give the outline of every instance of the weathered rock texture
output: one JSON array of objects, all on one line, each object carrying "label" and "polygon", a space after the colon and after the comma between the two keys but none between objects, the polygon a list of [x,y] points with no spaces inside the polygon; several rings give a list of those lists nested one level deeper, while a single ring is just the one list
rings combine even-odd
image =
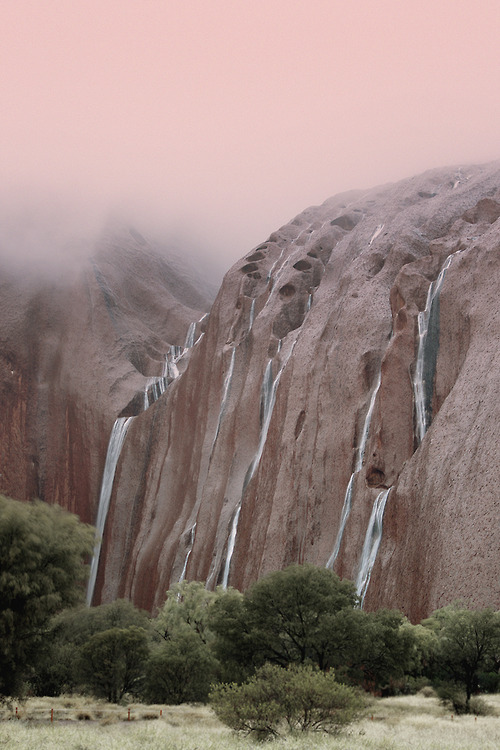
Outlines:
[{"label": "weathered rock texture", "polygon": [[[367,608],[385,606],[401,608],[414,621],[458,597],[475,606],[500,606],[499,451],[494,429],[500,420],[500,306],[500,165],[436,171],[394,185],[340,195],[301,213],[228,271],[210,314],[205,333],[183,359],[183,371],[151,407],[137,414],[128,431],[117,469],[105,531],[94,602],[125,596],[152,610],[163,602],[167,587],[184,577],[243,588],[267,572],[295,561],[325,565],[332,555],[371,400],[376,393],[361,469],[354,476],[351,503],[334,568],[342,576],[356,579],[373,504],[380,492],[391,487],[384,516],[382,539],[365,598]],[[86,420],[65,408],[51,457],[53,498],[72,508],[75,483],[86,480],[94,509],[108,423],[102,421],[89,444],[74,450],[75,432]],[[108,356],[119,340],[126,360],[150,376],[159,350],[150,327],[146,331],[147,345],[131,323],[124,334],[114,321],[114,306],[98,278],[93,297],[80,303],[87,316],[106,320],[96,359],[102,371],[123,359]],[[431,315],[424,370],[430,425],[421,443],[417,434],[414,380],[419,343],[417,317],[425,308],[428,288],[453,253]],[[11,423],[11,445],[37,433],[29,426],[32,385],[27,352],[25,370],[6,359],[5,384],[12,368],[12,407],[2,429]],[[113,382],[99,398],[101,411],[116,416],[127,405],[120,378],[133,377],[127,369],[107,378]],[[65,349],[63,370],[55,370],[88,397],[92,389],[88,366],[77,376]],[[44,361],[49,393],[55,354],[48,357],[45,345],[37,356]],[[79,313],[74,313],[82,339],[70,349],[74,357],[88,346]],[[39,477],[26,450],[24,477]],[[60,457],[74,453],[80,469],[73,471]],[[120,307],[125,276],[112,292]]]},{"label": "weathered rock texture", "polygon": [[69,277],[45,269],[39,276],[28,267],[22,276],[3,267],[0,279],[0,395],[2,410],[0,425],[0,493],[20,499],[39,497],[51,503],[58,503],[76,513],[86,522],[94,523],[109,434],[117,414],[140,391],[138,410],[144,406],[143,392],[151,377],[161,375],[170,344],[183,344],[189,324],[210,307],[207,298],[187,279],[153,252],[147,241],[135,231],[105,232],[97,244],[95,257]]}]

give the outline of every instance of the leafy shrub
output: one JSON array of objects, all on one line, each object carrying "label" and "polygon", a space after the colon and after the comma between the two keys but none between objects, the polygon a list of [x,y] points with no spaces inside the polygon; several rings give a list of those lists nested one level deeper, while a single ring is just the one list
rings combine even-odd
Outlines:
[{"label": "leafy shrub", "polygon": [[430,685],[426,685],[420,689],[419,694],[423,696],[424,697],[429,698],[436,697],[436,692],[432,686]]},{"label": "leafy shrub", "polygon": [[443,684],[445,685],[438,686],[436,690],[441,703],[458,715],[468,713],[467,699],[465,691],[460,689],[457,685],[449,684]]},{"label": "leafy shrub", "polygon": [[484,716],[495,715],[495,711],[493,707],[487,703],[484,699],[478,696],[473,696],[470,700],[470,713],[479,716]]},{"label": "leafy shrub", "polygon": [[336,682],[333,672],[325,673],[308,665],[292,665],[287,668],[266,664],[258,670],[252,678],[242,685],[222,684],[215,687],[210,696],[212,706],[219,719],[234,730],[252,734],[259,739],[276,736],[285,731],[315,731],[336,732],[358,718],[365,704],[363,699],[355,689]]},{"label": "leafy shrub", "polygon": [[472,714],[486,716],[495,714],[494,709],[483,699],[478,696],[472,696],[468,702],[467,697],[465,692],[455,685],[447,684],[437,688],[437,692],[442,704],[452,709],[458,715],[467,713]]},{"label": "leafy shrub", "polygon": [[483,672],[478,674],[478,680],[479,688],[482,692],[491,693],[495,693],[500,692],[500,673],[491,671],[489,672]]},{"label": "leafy shrub", "polygon": [[92,549],[94,533],[90,527],[80,523],[77,517],[57,507],[38,501],[25,503],[0,496],[0,695],[21,695],[26,683],[35,675],[45,648],[48,622],[53,615],[79,602],[84,596],[84,584],[88,568],[82,563]]},{"label": "leafy shrub", "polygon": [[80,673],[84,684],[96,697],[102,697],[111,702],[119,702],[126,693],[137,694],[141,687],[144,675],[144,665],[149,654],[148,635],[143,628],[133,625],[126,628],[110,628],[92,635],[80,651]]},{"label": "leafy shrub", "polygon": [[153,651],[146,665],[145,675],[144,695],[147,701],[156,703],[179,704],[186,702],[206,702],[211,684],[216,678],[218,663],[208,646],[202,642],[196,633],[188,630],[164,642]]}]

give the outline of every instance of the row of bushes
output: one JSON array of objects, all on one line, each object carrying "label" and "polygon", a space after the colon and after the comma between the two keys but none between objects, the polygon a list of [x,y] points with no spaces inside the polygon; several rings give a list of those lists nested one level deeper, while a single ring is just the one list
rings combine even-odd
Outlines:
[{"label": "row of bushes", "polygon": [[[338,682],[380,695],[414,691],[426,684],[434,684],[455,700],[455,709],[469,710],[471,696],[478,691],[497,691],[500,684],[500,614],[489,610],[475,611],[453,606],[439,610],[420,625],[412,626],[400,612],[385,610],[369,613],[359,610],[353,584],[339,579],[333,572],[307,565],[296,565],[264,577],[244,594],[233,589],[208,592],[200,581],[175,585],[167,594],[166,602],[154,619],[122,600],[98,607],[67,610],[52,620],[46,639],[44,655],[31,679],[31,689],[42,695],[81,690],[117,702],[126,694],[151,702],[176,703],[207,700],[212,684],[243,683],[268,663],[284,669],[290,665],[310,665],[325,673],[335,673]],[[451,686],[458,686],[463,698]]]},{"label": "row of bushes", "polygon": [[167,592],[166,601],[154,619],[124,600],[92,609],[77,605],[83,593],[86,568],[81,562],[92,550],[94,532],[71,515],[44,503],[21,503],[0,497],[0,695],[18,695],[24,690],[47,695],[83,690],[117,703],[126,695],[154,702],[171,703],[207,700],[211,684],[245,684],[268,663],[284,673],[290,665],[316,669],[318,674],[335,674],[338,682],[380,694],[414,689],[426,682],[463,690],[464,710],[468,710],[474,692],[499,689],[500,645],[500,613],[490,610],[472,611],[456,606],[441,609],[420,625],[412,626],[400,612],[386,610],[370,613],[361,611],[353,582],[341,580],[331,571],[309,565],[294,565],[263,577],[243,594],[233,589],[208,592],[201,582],[180,583]]}]

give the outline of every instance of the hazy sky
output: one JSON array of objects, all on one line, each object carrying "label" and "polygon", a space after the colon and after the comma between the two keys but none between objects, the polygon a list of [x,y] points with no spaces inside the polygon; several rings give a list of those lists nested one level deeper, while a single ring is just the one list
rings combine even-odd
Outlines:
[{"label": "hazy sky", "polygon": [[130,207],[178,232],[186,232],[210,251],[218,250],[228,266],[301,210],[343,190],[368,187],[406,177],[432,167],[500,159],[500,0],[233,0],[2,0],[0,10],[0,190],[2,195],[63,192],[86,207],[93,201]]}]

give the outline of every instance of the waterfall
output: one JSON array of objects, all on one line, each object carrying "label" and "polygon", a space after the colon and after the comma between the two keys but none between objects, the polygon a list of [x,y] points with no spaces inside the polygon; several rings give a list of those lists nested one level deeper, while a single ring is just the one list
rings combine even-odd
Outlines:
[{"label": "waterfall", "polygon": [[195,339],[196,326],[196,322],[192,322],[189,326],[187,333],[186,338],[184,345],[184,349],[189,349],[194,345]]},{"label": "waterfall", "polygon": [[164,370],[164,377],[171,377],[173,380],[179,376],[179,371],[177,366],[177,362],[183,354],[184,350],[182,346],[171,345],[169,353],[167,355],[166,362]]},{"label": "waterfall", "polygon": [[176,363],[182,355],[185,350],[179,346],[171,345],[165,359],[162,375],[156,378],[150,379],[146,382],[144,394],[144,410],[146,410],[160,398],[165,392],[169,384],[179,376],[179,371]]},{"label": "waterfall", "polygon": [[130,424],[134,417],[117,418],[113,426],[109,441],[101,486],[96,524],[96,537],[90,569],[90,575],[87,590],[87,603],[90,607],[93,596],[97,574],[103,534],[110,501],[115,473],[123,444]]},{"label": "waterfall", "polygon": [[217,424],[214,438],[212,442],[211,453],[212,454],[220,429],[227,402],[231,384],[234,368],[236,351],[236,347],[233,346],[229,368],[224,379],[223,391]]},{"label": "waterfall", "polygon": [[372,244],[375,240],[381,233],[384,227],[384,224],[379,224],[374,231],[369,241],[369,246],[373,245]]},{"label": "waterfall", "polygon": [[230,567],[236,539],[237,530],[241,508],[241,501],[236,510],[233,520],[229,537],[226,557],[223,574],[222,585],[223,589],[227,589]]},{"label": "waterfall", "polygon": [[390,488],[379,493],[376,498],[373,507],[364,541],[358,575],[356,581],[357,594],[360,599],[360,605],[362,608],[369,583],[373,567],[376,559],[382,536],[382,525],[384,512],[387,499],[391,488]]},{"label": "waterfall", "polygon": [[187,551],[185,558],[183,569],[179,579],[180,584],[185,578],[189,558],[193,548],[195,536],[196,526],[196,521],[190,529],[190,539]]},{"label": "waterfall", "polygon": [[255,308],[256,298],[253,298],[251,304],[249,320],[249,333],[252,329],[255,315]]},{"label": "waterfall", "polygon": [[416,418],[416,430],[419,444],[423,439],[431,421],[432,415],[431,405],[433,392],[433,385],[437,356],[437,344],[436,339],[439,334],[439,295],[446,272],[450,265],[455,252],[447,257],[436,280],[429,285],[426,303],[424,310],[418,314],[418,330],[419,340],[414,379],[414,394]]},{"label": "waterfall", "polygon": [[[283,256],[285,250],[283,247],[282,249],[279,256],[275,262],[273,264],[268,272],[266,279],[266,283],[268,283],[271,279],[273,273],[276,267]],[[281,271],[281,266],[280,269]]]},{"label": "waterfall", "polygon": [[[90,569],[90,573],[87,591],[87,604],[90,605],[92,601],[98,569],[103,534],[110,501],[115,473],[121,451],[132,417],[119,418],[115,421],[109,440],[105,464],[101,485],[96,523],[96,539]],[[148,409],[166,390],[170,382],[179,376],[177,363],[185,350],[193,346],[196,329],[196,323],[192,321],[188,330],[184,347],[176,345],[171,345],[165,359],[162,376],[147,380],[144,389],[143,406],[144,410]],[[184,568],[182,576],[184,576],[194,537],[195,524],[191,530],[192,538],[191,546],[186,557]],[[201,320],[208,316],[204,315]]]},{"label": "waterfall", "polygon": [[264,375],[261,389],[260,406],[260,421],[261,425],[258,446],[255,454],[246,472],[243,484],[241,497],[234,515],[229,536],[222,583],[222,587],[227,588],[231,561],[233,555],[242,503],[245,492],[259,465],[264,449],[270,425],[279,383],[283,372],[295,346],[295,339],[274,380],[272,374],[273,359],[269,359]]},{"label": "waterfall", "polygon": [[175,362],[182,356],[184,349],[182,346],[171,344],[169,352],[167,355],[167,361]]},{"label": "waterfall", "polygon": [[351,510],[353,487],[356,474],[362,469],[365,451],[377,394],[381,384],[381,372],[380,372],[375,386],[372,393],[364,423],[360,441],[358,446],[354,470],[349,480],[345,495],[341,516],[340,524],[333,550],[326,564],[326,568],[332,569],[339,552],[347,520]]},{"label": "waterfall", "polygon": [[264,374],[261,392],[260,406],[261,426],[259,441],[256,453],[250,464],[245,476],[242,493],[243,495],[254,474],[260,462],[267,438],[276,399],[277,391],[282,374],[289,359],[292,353],[296,342],[294,341],[287,356],[285,358],[274,380],[272,376],[272,360],[269,361]]}]

